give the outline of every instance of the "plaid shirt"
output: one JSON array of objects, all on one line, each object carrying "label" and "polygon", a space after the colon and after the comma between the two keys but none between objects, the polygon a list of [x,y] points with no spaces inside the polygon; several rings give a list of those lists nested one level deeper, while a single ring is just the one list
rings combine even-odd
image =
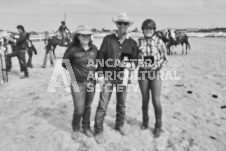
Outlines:
[{"label": "plaid shirt", "polygon": [[167,61],[166,56],[166,47],[162,40],[158,38],[158,37],[154,35],[151,40],[151,41],[148,42],[144,37],[142,37],[138,39],[139,45],[139,49],[140,57],[143,59],[148,58],[152,58],[152,64],[156,63],[162,59],[164,60],[162,64],[161,65]]}]

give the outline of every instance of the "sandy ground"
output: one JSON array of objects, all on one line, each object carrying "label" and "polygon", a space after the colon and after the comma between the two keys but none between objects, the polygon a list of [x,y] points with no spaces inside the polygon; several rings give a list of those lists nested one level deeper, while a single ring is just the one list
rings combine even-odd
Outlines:
[{"label": "sandy ground", "polygon": [[[226,92],[225,88],[226,84],[226,39],[220,38],[190,38],[192,50],[188,50],[188,55],[181,55],[181,47],[174,48],[178,55],[168,56],[169,63],[164,67],[163,71],[175,71],[181,80],[167,80],[163,81],[161,99],[163,111],[163,131],[160,138],[154,139],[152,132],[154,125],[154,114],[151,102],[149,111],[150,119],[150,129],[141,131],[140,126],[142,120],[141,103],[141,96],[140,91],[128,93],[126,107],[126,126],[130,133],[126,136],[121,136],[118,132],[114,130],[115,118],[116,99],[114,93],[110,102],[104,124],[105,130],[104,132],[107,139],[104,144],[98,145],[93,138],[87,138],[84,134],[80,133],[80,137],[78,141],[71,140],[71,123],[73,111],[73,104],[71,94],[66,91],[65,87],[57,88],[55,93],[47,92],[51,76],[54,68],[49,65],[46,69],[41,68],[44,56],[43,43],[35,43],[38,53],[33,62],[35,68],[29,69],[30,75],[30,79],[19,79],[20,74],[17,58],[13,58],[13,67],[11,73],[9,73],[9,83],[0,86],[0,151],[103,151],[204,151],[226,151],[226,109],[221,109],[221,106],[226,105]],[[94,117],[99,99],[99,93],[96,93],[92,106],[91,125],[93,131]],[[62,57],[65,48],[57,48],[57,58]],[[101,39],[94,42],[99,46]],[[62,77],[57,78],[62,84]],[[219,98],[213,98],[212,95],[217,95]]]}]

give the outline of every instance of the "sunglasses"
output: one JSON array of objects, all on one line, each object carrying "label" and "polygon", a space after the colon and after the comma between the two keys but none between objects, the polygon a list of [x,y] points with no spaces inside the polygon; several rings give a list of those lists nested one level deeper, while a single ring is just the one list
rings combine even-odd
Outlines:
[{"label": "sunglasses", "polygon": [[117,22],[117,24],[121,26],[121,25],[128,26],[130,24],[127,22]]}]

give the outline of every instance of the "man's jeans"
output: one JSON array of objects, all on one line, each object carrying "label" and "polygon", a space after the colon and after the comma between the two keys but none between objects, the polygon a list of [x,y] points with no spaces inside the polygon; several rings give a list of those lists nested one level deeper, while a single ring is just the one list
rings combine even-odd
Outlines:
[{"label": "man's jeans", "polygon": [[47,59],[49,53],[50,64],[53,65],[54,65],[54,55],[52,50],[46,50],[44,58],[43,66],[46,66],[47,62]]},{"label": "man's jeans", "polygon": [[[104,117],[105,117],[109,101],[110,101],[111,96],[113,89],[113,84],[112,84],[109,82],[105,82],[105,85],[103,90],[100,94],[100,98],[98,107],[96,112],[94,130],[95,128],[95,133],[102,133],[103,131],[103,127]],[[125,115],[125,104],[127,92],[127,87],[119,84],[120,88],[121,91],[116,90],[117,105],[116,106],[116,129],[124,125]]]},{"label": "man's jeans", "polygon": [[19,55],[19,59],[21,66],[23,72],[24,70],[25,76],[28,76],[28,70],[26,60],[26,50],[19,50],[18,55]]},{"label": "man's jeans", "polygon": [[[82,83],[77,82],[79,88],[79,92],[74,92],[77,90],[74,91],[73,87],[71,87],[71,91],[73,99],[74,105],[74,113],[72,123],[72,127],[74,131],[78,131],[80,128],[80,124],[81,118],[83,118],[82,123],[83,130],[88,129],[90,128],[90,124],[91,106],[94,97],[95,91],[95,87],[94,82],[90,82],[86,81]],[[91,91],[90,87],[93,88]],[[90,86],[88,85],[92,84],[92,86]],[[87,88],[88,87],[88,90]]]},{"label": "man's jeans", "polygon": [[7,54],[6,59],[6,69],[9,70],[11,69],[12,65],[12,63],[11,58],[17,56],[20,66],[21,71],[22,69],[22,68],[19,58],[19,53],[20,52],[16,51],[11,52],[13,53]]}]

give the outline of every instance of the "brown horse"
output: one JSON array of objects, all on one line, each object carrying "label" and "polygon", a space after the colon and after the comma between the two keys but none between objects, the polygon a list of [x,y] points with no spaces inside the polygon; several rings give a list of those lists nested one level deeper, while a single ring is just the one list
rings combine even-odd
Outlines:
[{"label": "brown horse", "polygon": [[169,36],[170,38],[168,39],[170,39],[167,44],[167,48],[169,49],[169,54],[171,54],[170,47],[173,46],[181,45],[182,47],[182,54],[184,54],[184,43],[186,47],[186,55],[187,53],[187,49],[190,49],[190,44],[188,40],[188,36],[183,32],[178,31],[174,30],[168,30]]},{"label": "brown horse", "polygon": [[186,55],[187,53],[187,49],[190,49],[190,43],[188,41],[188,37],[185,33],[176,31],[174,30],[166,29],[168,30],[162,31],[156,31],[156,36],[157,36],[165,43],[167,51],[167,55],[171,55],[172,54],[171,49],[172,46],[176,46],[180,44],[181,44],[182,48],[182,54],[184,53],[184,49],[183,45],[185,44],[186,48]]},{"label": "brown horse", "polygon": [[171,54],[170,53],[170,46],[172,46],[168,44],[173,42],[172,36],[171,38],[169,31],[170,32],[169,30],[163,30],[161,31],[157,31],[156,30],[155,35],[161,39],[165,44],[167,51],[167,55]]},{"label": "brown horse", "polygon": [[51,40],[50,41],[51,46],[52,44],[53,52],[54,56],[56,57],[55,52],[55,50],[57,46],[67,47],[71,44],[72,40],[71,33],[67,33],[65,38],[59,38],[59,36],[58,35],[52,36]]}]

